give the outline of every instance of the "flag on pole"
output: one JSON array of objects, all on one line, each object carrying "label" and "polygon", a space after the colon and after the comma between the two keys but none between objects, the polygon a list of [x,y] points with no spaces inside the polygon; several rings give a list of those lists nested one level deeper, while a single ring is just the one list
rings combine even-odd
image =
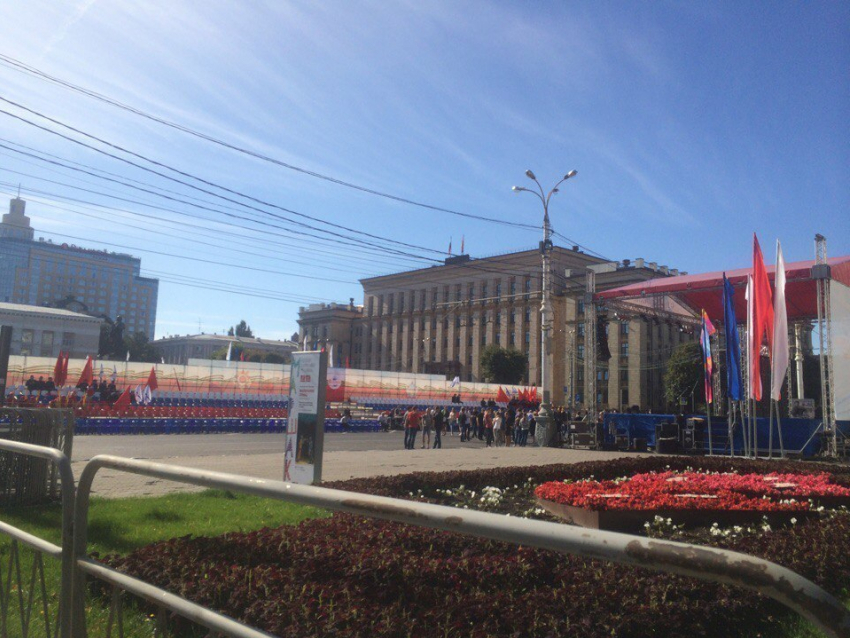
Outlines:
[{"label": "flag on pole", "polygon": [[448,247],[448,253],[451,257],[452,253],[452,239],[450,236],[450,241]]},{"label": "flag on pole", "polygon": [[740,343],[734,304],[734,291],[724,272],[723,278],[724,284],[724,318],[726,349],[727,391],[730,399],[737,401],[742,399],[740,356]]},{"label": "flag on pole", "polygon": [[753,272],[751,293],[752,313],[752,324],[750,328],[753,334],[750,356],[750,370],[752,393],[751,397],[759,401],[762,397],[761,369],[760,362],[762,343],[766,335],[768,346],[768,352],[771,353],[773,341],[773,333],[774,315],[771,289],[762,254],[757,238],[754,233],[753,266]]},{"label": "flag on pole", "polygon": [[68,373],[68,369],[70,356],[70,351],[65,352],[62,374],[62,384],[63,386],[67,384]]},{"label": "flag on pole", "polygon": [[332,343],[329,348],[328,367],[332,368],[333,366],[334,368],[334,346]]},{"label": "flag on pole", "polygon": [[153,366],[146,383],[146,387],[150,388],[151,391],[158,389],[158,384],[155,369]]},{"label": "flag on pole", "polygon": [[745,298],[747,302],[747,356],[748,378],[747,397],[751,399],[754,395],[754,385],[751,372],[752,372],[751,362],[753,350],[753,308],[752,297],[753,279],[752,274],[748,274],[747,285],[745,292]]},{"label": "flag on pole", "polygon": [[62,377],[63,369],[64,353],[60,351],[55,364],[53,374],[54,383],[57,387],[61,387],[64,382]]},{"label": "flag on pole", "polygon": [[103,363],[100,364],[99,378],[102,382],[104,375],[104,368]]},{"label": "flag on pole", "polygon": [[231,358],[233,341],[229,342],[227,351],[226,356],[226,361],[230,362]]},{"label": "flag on pole", "polygon": [[462,240],[460,254],[462,255],[464,254],[465,246],[465,236],[462,236]]},{"label": "flag on pole", "polygon": [[125,409],[129,407],[131,403],[130,396],[130,389],[128,385],[119,397],[113,404],[113,408],[120,410]]},{"label": "flag on pole", "polygon": [[130,351],[128,350],[126,354],[126,362],[129,362],[130,360]]},{"label": "flag on pole", "polygon": [[90,355],[87,360],[77,384],[76,385],[78,386],[85,382],[87,385],[91,385],[93,381],[93,361]]},{"label": "flag on pole", "polygon": [[773,344],[771,356],[771,398],[778,401],[781,397],[781,391],[789,363],[789,352],[787,314],[785,295],[785,272],[784,261],[780,243],[777,239],[777,252],[775,277],[773,339]]},{"label": "flag on pole", "polygon": [[454,388],[460,384],[460,377],[456,375],[451,382],[450,387]]},{"label": "flag on pole", "polygon": [[178,370],[174,369],[174,373],[175,381],[177,386],[178,392],[182,391],[178,375],[177,376],[177,371]]},{"label": "flag on pole", "polygon": [[707,404],[713,403],[713,396],[711,380],[713,372],[713,363],[710,340],[710,336],[714,335],[716,331],[707,314],[703,308],[702,313],[702,327],[700,339],[703,352],[705,395]]},{"label": "flag on pole", "polygon": [[117,380],[117,368],[114,364],[113,366],[113,370],[111,376],[111,380],[114,384]]}]

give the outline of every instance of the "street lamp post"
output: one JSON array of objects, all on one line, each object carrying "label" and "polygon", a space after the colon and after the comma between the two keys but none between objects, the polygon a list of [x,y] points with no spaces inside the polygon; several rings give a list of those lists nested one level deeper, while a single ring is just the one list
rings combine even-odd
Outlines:
[{"label": "street lamp post", "polygon": [[551,231],[548,207],[552,195],[558,192],[558,186],[578,173],[572,169],[546,194],[542,186],[532,171],[527,169],[526,176],[537,184],[538,190],[527,189],[523,187],[513,186],[512,190],[516,192],[530,192],[541,200],[544,209],[543,230],[543,240],[540,245],[542,264],[541,339],[541,385],[543,389],[543,399],[538,413],[535,438],[539,446],[547,446],[551,444],[554,432],[551,405],[551,386],[553,375],[551,356],[551,345],[552,317],[550,271],[550,256],[552,248]]}]

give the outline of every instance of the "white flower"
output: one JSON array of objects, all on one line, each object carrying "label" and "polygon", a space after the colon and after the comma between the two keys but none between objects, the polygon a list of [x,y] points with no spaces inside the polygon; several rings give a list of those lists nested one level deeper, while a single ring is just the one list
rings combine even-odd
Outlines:
[{"label": "white flower", "polygon": [[797,521],[797,519],[796,518],[792,518],[791,517],[790,522],[792,525],[796,525]]},{"label": "white flower", "polygon": [[650,528],[651,526],[651,525],[648,521],[644,523],[644,528]]}]

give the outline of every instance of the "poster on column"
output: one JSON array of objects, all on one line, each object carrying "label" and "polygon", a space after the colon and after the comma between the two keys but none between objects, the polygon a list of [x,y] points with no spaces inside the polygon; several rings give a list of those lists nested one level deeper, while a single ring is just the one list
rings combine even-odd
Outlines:
[{"label": "poster on column", "polygon": [[317,484],[321,482],[324,431],[325,400],[327,381],[327,355],[322,352],[297,352],[292,354],[289,391],[289,408],[286,435],[283,480],[303,484]]}]

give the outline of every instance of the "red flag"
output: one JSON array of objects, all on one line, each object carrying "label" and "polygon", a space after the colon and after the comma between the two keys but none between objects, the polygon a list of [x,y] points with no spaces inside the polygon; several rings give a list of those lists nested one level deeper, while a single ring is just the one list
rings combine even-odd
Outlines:
[{"label": "red flag", "polygon": [[538,400],[538,394],[537,387],[534,387],[529,390],[528,396],[530,402],[537,402]]},{"label": "red flag", "polygon": [[772,352],[774,316],[772,293],[759,243],[754,232],[753,275],[752,303],[753,311],[752,316],[754,324],[748,328],[753,331],[752,350],[750,354],[750,366],[752,397],[758,401],[762,396],[761,370],[760,366],[761,350],[763,340],[766,334],[768,345],[768,352]]},{"label": "red flag", "polygon": [[155,371],[155,367],[152,367],[151,371],[147,380],[146,385],[150,388],[151,392],[152,392],[158,388],[157,378]]},{"label": "red flag", "polygon": [[130,390],[129,385],[114,403],[112,407],[117,410],[122,410],[127,408],[131,405],[130,394]]},{"label": "red flag", "polygon": [[[68,376],[68,370],[70,355],[69,351],[65,353],[62,371],[62,378],[61,376],[62,381],[61,385],[66,385]],[[58,382],[55,383],[59,386]]]},{"label": "red flag", "polygon": [[57,387],[61,387],[63,385],[63,381],[62,377],[64,362],[64,353],[60,351],[55,364],[53,374],[54,383]]},{"label": "red flag", "polygon": [[245,361],[245,354],[244,350],[240,352],[240,361]]},{"label": "red flag", "polygon": [[91,356],[89,356],[84,367],[80,377],[76,385],[78,386],[84,382],[89,386],[93,381],[93,364]]},{"label": "red flag", "polygon": [[176,369],[174,371],[174,375],[178,390],[178,391],[182,391],[178,375]]},{"label": "red flag", "polygon": [[500,385],[497,393],[496,400],[496,401],[502,403],[500,402],[508,403],[510,400],[505,392],[501,386]]}]

